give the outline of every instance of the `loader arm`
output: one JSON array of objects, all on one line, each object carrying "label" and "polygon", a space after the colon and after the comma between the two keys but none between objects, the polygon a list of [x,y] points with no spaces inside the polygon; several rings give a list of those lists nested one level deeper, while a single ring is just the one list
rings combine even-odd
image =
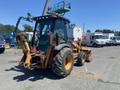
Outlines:
[{"label": "loader arm", "polygon": [[28,43],[26,39],[25,38],[24,34],[23,33],[19,33],[16,37],[17,43],[19,43],[22,47],[24,54],[24,55],[20,62],[20,65],[24,65],[26,67],[30,67],[31,63],[30,64],[31,58],[30,48]]}]

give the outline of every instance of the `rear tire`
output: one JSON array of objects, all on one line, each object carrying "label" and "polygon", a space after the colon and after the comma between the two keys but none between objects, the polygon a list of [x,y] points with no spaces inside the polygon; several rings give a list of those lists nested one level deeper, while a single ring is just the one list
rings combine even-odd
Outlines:
[{"label": "rear tire", "polygon": [[97,47],[99,46],[95,43],[91,46],[96,47]]},{"label": "rear tire", "polygon": [[92,54],[90,52],[89,56],[90,57],[86,59],[88,60],[84,60],[89,63],[90,62],[92,61]]},{"label": "rear tire", "polygon": [[85,62],[85,53],[82,51],[81,50],[78,54],[78,58],[77,62],[79,66],[83,66]]},{"label": "rear tire", "polygon": [[57,75],[63,78],[69,75],[71,72],[73,68],[73,63],[74,61],[72,51],[68,48],[63,48],[53,59],[52,67],[52,71]]}]

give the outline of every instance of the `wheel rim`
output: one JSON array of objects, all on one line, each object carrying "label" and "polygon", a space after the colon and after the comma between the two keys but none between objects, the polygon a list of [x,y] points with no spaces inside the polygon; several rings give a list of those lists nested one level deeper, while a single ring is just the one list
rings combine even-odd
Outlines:
[{"label": "wheel rim", "polygon": [[71,69],[73,60],[72,61],[72,57],[70,55],[66,57],[64,66],[66,70],[67,70]]},{"label": "wheel rim", "polygon": [[82,64],[84,64],[85,60],[83,58],[82,60]]}]

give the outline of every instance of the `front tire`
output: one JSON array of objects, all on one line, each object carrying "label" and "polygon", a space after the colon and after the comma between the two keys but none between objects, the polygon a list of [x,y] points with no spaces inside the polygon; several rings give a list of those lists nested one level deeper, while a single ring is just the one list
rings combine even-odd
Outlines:
[{"label": "front tire", "polygon": [[99,46],[95,43],[94,42],[92,46],[94,47],[98,47]]},{"label": "front tire", "polygon": [[79,66],[83,66],[85,62],[85,53],[82,51],[81,50],[78,54],[78,58],[77,62]]},{"label": "front tire", "polygon": [[73,68],[73,63],[74,61],[72,51],[71,52],[70,48],[63,48],[53,59],[52,67],[52,71],[57,75],[64,78],[64,77],[68,76],[71,72]]}]

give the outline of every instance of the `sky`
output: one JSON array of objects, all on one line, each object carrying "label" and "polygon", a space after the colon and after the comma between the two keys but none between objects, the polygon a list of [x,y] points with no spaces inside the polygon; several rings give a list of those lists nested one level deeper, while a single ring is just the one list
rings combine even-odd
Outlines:
[{"label": "sky", "polygon": [[[83,28],[81,27],[85,26],[85,30],[89,30],[93,31],[97,29],[110,29],[119,31],[120,29],[120,0],[69,0],[67,1],[71,2],[72,7],[71,12],[68,13],[64,16],[67,17],[69,20],[70,18],[71,23],[75,24],[80,27]],[[43,8],[44,6],[45,0],[0,0],[0,23],[4,24],[8,24],[15,25],[17,20],[19,16],[26,16],[26,13],[29,12],[34,16],[38,16],[42,15]],[[62,0],[51,0],[50,5],[51,6],[60,1]]]}]

